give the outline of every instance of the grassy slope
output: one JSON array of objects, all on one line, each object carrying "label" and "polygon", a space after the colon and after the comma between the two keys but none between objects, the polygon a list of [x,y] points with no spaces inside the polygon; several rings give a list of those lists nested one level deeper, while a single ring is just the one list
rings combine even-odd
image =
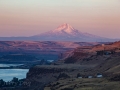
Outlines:
[{"label": "grassy slope", "polygon": [[85,78],[87,79],[70,79],[60,80],[56,82],[49,84],[51,85],[46,86],[44,90],[119,90],[120,88],[120,84],[119,86],[120,82],[115,82],[113,81],[111,82],[103,78],[97,78],[89,79]]}]

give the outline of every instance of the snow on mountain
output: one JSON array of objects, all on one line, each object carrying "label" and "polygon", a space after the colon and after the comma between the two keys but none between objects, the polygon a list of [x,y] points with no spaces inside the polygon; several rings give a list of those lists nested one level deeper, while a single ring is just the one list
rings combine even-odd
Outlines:
[{"label": "snow on mountain", "polygon": [[45,33],[43,33],[39,35],[35,35],[36,38],[36,36],[40,36],[43,35],[41,36],[46,35],[52,35],[57,36],[55,35],[59,36],[57,35],[66,36],[70,35],[75,36],[78,32],[78,30],[76,30],[71,26],[70,25],[65,23],[65,24],[62,25],[57,28],[57,29],[49,31]]},{"label": "snow on mountain", "polygon": [[85,42],[97,42],[95,41],[99,42],[106,41],[111,41],[111,39],[105,38],[98,36],[87,33],[80,32],[79,30],[75,29],[71,26],[68,24],[65,23],[59,26],[59,27],[54,30],[49,31],[38,35],[32,36],[32,37],[37,40],[41,40],[45,41],[43,40],[50,41],[79,41],[82,42],[80,41]]},{"label": "snow on mountain", "polygon": [[75,31],[77,34],[78,30],[76,30],[71,26],[68,24],[64,23],[64,24],[58,27],[57,29],[53,30],[53,32],[62,32],[70,34],[73,34]]},{"label": "snow on mountain", "polygon": [[74,28],[68,24],[65,23],[59,26],[59,27],[53,30],[51,30],[47,32],[32,36],[28,37],[0,37],[0,41],[15,41],[13,40],[22,41],[26,40],[29,41],[27,40],[32,41],[66,41],[81,42],[106,42],[111,41],[111,42],[119,40],[120,39],[111,39],[98,36],[87,33],[81,32],[78,30]]}]

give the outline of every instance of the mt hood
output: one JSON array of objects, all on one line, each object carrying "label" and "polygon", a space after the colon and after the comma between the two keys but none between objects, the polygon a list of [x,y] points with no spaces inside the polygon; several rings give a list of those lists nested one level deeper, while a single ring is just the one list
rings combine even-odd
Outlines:
[{"label": "mt hood", "polygon": [[59,27],[54,30],[49,31],[38,35],[33,36],[31,37],[35,39],[35,40],[50,41],[77,41],[82,42],[80,41],[85,42],[97,42],[95,41],[99,42],[108,41],[112,41],[112,39],[110,39],[94,35],[87,33],[80,32],[80,31],[74,28],[68,24],[64,23],[64,24],[59,26]]},{"label": "mt hood", "polygon": [[81,42],[102,42],[115,41],[119,39],[111,39],[98,36],[87,33],[81,32],[78,30],[74,28],[68,24],[64,23],[64,24],[59,26],[59,27],[54,30],[49,31],[47,32],[32,36],[28,37],[0,37],[0,41],[15,41],[13,40],[22,41],[26,40],[33,41],[66,41]]}]

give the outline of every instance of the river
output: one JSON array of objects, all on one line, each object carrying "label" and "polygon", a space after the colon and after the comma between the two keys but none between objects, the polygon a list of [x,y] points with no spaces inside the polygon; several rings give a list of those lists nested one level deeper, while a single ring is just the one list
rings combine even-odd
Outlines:
[{"label": "river", "polygon": [[[20,79],[26,78],[26,75],[29,70],[29,69],[0,69],[0,79],[3,79],[4,81],[11,81],[13,79],[13,77],[15,77]],[[12,64],[0,64],[0,67],[4,67],[5,66],[5,67],[8,66],[9,67],[9,66],[16,66]],[[16,65],[17,66],[17,65]]]}]

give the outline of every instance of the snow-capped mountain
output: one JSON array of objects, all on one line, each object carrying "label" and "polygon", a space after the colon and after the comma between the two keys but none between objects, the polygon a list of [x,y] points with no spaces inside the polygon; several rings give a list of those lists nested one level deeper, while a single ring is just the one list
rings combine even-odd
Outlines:
[{"label": "snow-capped mountain", "polygon": [[65,41],[80,42],[106,42],[111,41],[111,42],[119,40],[120,39],[111,39],[98,36],[87,33],[81,32],[78,30],[74,28],[68,24],[64,23],[65,24],[61,25],[57,28],[53,30],[51,30],[47,32],[32,36],[28,37],[0,37],[0,41],[17,41],[15,40],[20,41],[24,41],[26,40],[29,41],[27,40],[32,41]]},{"label": "snow-capped mountain", "polygon": [[80,41],[85,42],[97,42],[95,41],[100,42],[106,41],[110,41],[113,39],[110,39],[94,35],[87,33],[80,32],[79,30],[75,29],[71,26],[68,24],[64,23],[64,24],[59,26],[59,27],[54,30],[49,31],[38,35],[33,36],[31,37],[37,40],[50,41],[78,41],[82,42]]}]

